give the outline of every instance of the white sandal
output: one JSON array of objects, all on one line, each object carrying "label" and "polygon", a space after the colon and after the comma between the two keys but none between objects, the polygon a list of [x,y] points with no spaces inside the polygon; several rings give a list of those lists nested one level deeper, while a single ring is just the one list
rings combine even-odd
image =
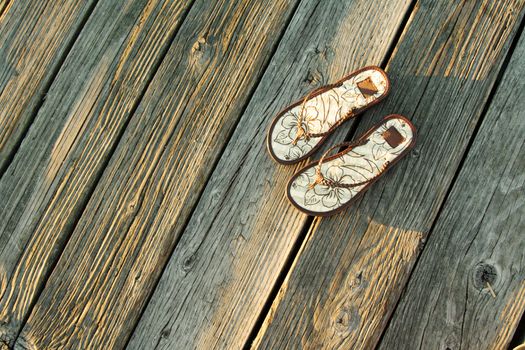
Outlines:
[{"label": "white sandal", "polygon": [[[374,126],[356,141],[344,143],[334,146],[325,153],[318,162],[310,163],[294,175],[289,182],[287,189],[287,195],[292,204],[302,211],[310,215],[321,216],[333,215],[351,205],[361,193],[362,193],[394,164],[404,156],[415,145],[416,131],[412,123],[406,118],[400,115],[390,115]],[[327,156],[330,151],[342,147],[347,147],[342,151],[329,157]]]},{"label": "white sandal", "polygon": [[386,74],[380,67],[370,66],[361,69],[350,74],[334,84],[321,87],[311,92],[303,99],[291,105],[277,115],[270,126],[267,137],[267,144],[269,152],[273,159],[282,164],[290,164],[298,162],[310,156],[339,125],[346,121],[355,117],[380,101],[388,95],[390,84]]}]

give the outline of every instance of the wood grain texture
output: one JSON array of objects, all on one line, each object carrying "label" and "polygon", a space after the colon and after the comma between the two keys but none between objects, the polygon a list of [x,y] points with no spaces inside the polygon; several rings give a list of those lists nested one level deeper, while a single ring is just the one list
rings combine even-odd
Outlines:
[{"label": "wood grain texture", "polygon": [[89,14],[95,0],[68,1],[64,0],[52,1],[13,1],[0,3],[0,174],[2,174],[31,121],[56,71],[61,63],[84,20]]},{"label": "wood grain texture", "polygon": [[5,174],[0,180],[0,198],[7,199],[0,201],[0,339],[12,345],[39,292],[67,239],[126,124],[166,51],[172,37],[191,1],[176,2],[160,0],[143,1],[129,0],[121,2],[100,0],[56,77],[25,139]]},{"label": "wood grain texture", "polygon": [[262,327],[254,345],[261,349],[289,348],[310,349],[367,349],[374,348],[399,297],[452,180],[497,75],[499,68],[523,15],[524,1],[419,1],[388,67],[392,81],[392,95],[358,126],[357,134],[364,132],[372,123],[388,113],[396,112],[408,116],[418,128],[419,138],[415,150],[369,190],[351,209],[331,218],[316,220]]},{"label": "wood grain texture", "polygon": [[62,254],[14,347],[33,349],[62,348],[75,349],[111,349],[123,347],[177,239],[178,232],[183,226],[226,140],[237,120],[294,7],[294,1],[276,0],[263,3],[258,1],[212,1],[198,0],[193,4],[163,61],[140,102]]},{"label": "wood grain texture", "polygon": [[2,20],[1,18],[4,13],[6,12],[10,2],[12,2],[9,0],[0,0],[0,21]]},{"label": "wood grain texture", "polygon": [[[381,343],[381,348],[428,349],[507,349],[525,307],[525,263],[523,259],[525,223],[525,69],[523,62],[525,51],[525,35],[521,34],[520,40],[493,99],[455,184],[404,293]],[[495,294],[495,299],[491,294],[491,288]]]},{"label": "wood grain texture", "polygon": [[296,240],[306,217],[293,209],[283,196],[286,183],[295,168],[277,165],[270,158],[265,148],[265,133],[270,121],[278,111],[313,88],[334,81],[361,66],[380,63],[384,58],[396,31],[409,5],[409,1],[351,1],[346,3],[322,1],[302,1],[297,10],[259,86],[239,123],[212,176],[145,312],[129,344],[129,349],[238,349],[244,346]]}]

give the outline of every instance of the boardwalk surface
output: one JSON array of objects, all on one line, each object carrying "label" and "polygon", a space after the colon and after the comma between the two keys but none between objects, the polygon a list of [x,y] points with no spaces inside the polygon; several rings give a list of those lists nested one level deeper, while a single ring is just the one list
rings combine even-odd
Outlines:
[{"label": "boardwalk surface", "polygon": [[[525,341],[525,103],[525,0],[353,0],[341,1],[309,0],[122,0],[36,1],[0,0],[0,349],[441,349],[507,349]],[[415,150],[348,209],[330,218],[313,218],[296,211],[284,196],[285,183],[302,166],[279,166],[269,158],[263,140],[272,117],[286,105],[360,67],[373,64],[382,66],[392,79],[392,92],[388,99],[357,120],[346,123],[330,139],[326,147],[359,134],[387,114],[400,113],[412,120],[420,133]]]}]

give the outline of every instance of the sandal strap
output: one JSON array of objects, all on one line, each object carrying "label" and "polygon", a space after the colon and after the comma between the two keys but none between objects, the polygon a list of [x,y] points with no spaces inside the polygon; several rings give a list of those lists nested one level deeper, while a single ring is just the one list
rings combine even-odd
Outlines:
[{"label": "sandal strap", "polygon": [[357,109],[353,108],[331,126],[327,131],[318,133],[311,133],[307,131],[303,128],[303,122],[306,106],[306,101],[310,100],[311,96],[318,92],[322,90],[326,90],[327,91],[334,88],[335,84],[324,86],[317,88],[313,90],[305,96],[301,105],[301,109],[297,119],[297,132],[296,136],[292,142],[295,145],[302,138],[308,140],[312,137],[321,137],[331,133],[334,129],[347,120],[355,117]]},{"label": "sandal strap", "polygon": [[336,145],[330,148],[323,154],[315,168],[316,168],[316,176],[313,183],[309,184],[309,188],[312,189],[318,184],[322,184],[329,187],[351,188],[366,185],[380,176],[381,176],[385,169],[389,165],[389,161],[385,163],[379,173],[371,178],[361,182],[356,183],[346,184],[338,183],[326,177],[322,174],[321,167],[325,159],[329,153],[335,149],[343,147],[347,147],[343,152],[345,154],[349,152],[354,148],[366,144],[369,140],[367,139],[350,142],[344,142]]}]

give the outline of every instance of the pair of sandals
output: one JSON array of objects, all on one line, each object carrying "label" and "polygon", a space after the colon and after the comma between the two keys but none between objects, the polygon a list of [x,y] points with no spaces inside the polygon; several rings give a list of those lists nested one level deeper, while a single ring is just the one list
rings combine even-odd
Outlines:
[{"label": "pair of sandals", "polygon": [[[351,205],[356,199],[363,192],[414,146],[416,135],[415,127],[406,117],[395,114],[386,117],[353,142],[345,142],[331,147],[320,159],[307,165],[296,173],[290,180],[287,187],[287,196],[293,205],[303,212],[316,216],[330,216]],[[344,122],[357,116],[382,100],[389,94],[390,82],[385,72],[380,67],[370,66],[356,71],[337,82],[317,89],[311,92],[303,99],[291,105],[277,115],[270,126],[267,137],[268,150],[273,159],[282,164],[295,164],[307,158]],[[328,154],[341,147],[343,150],[333,155]]]}]

